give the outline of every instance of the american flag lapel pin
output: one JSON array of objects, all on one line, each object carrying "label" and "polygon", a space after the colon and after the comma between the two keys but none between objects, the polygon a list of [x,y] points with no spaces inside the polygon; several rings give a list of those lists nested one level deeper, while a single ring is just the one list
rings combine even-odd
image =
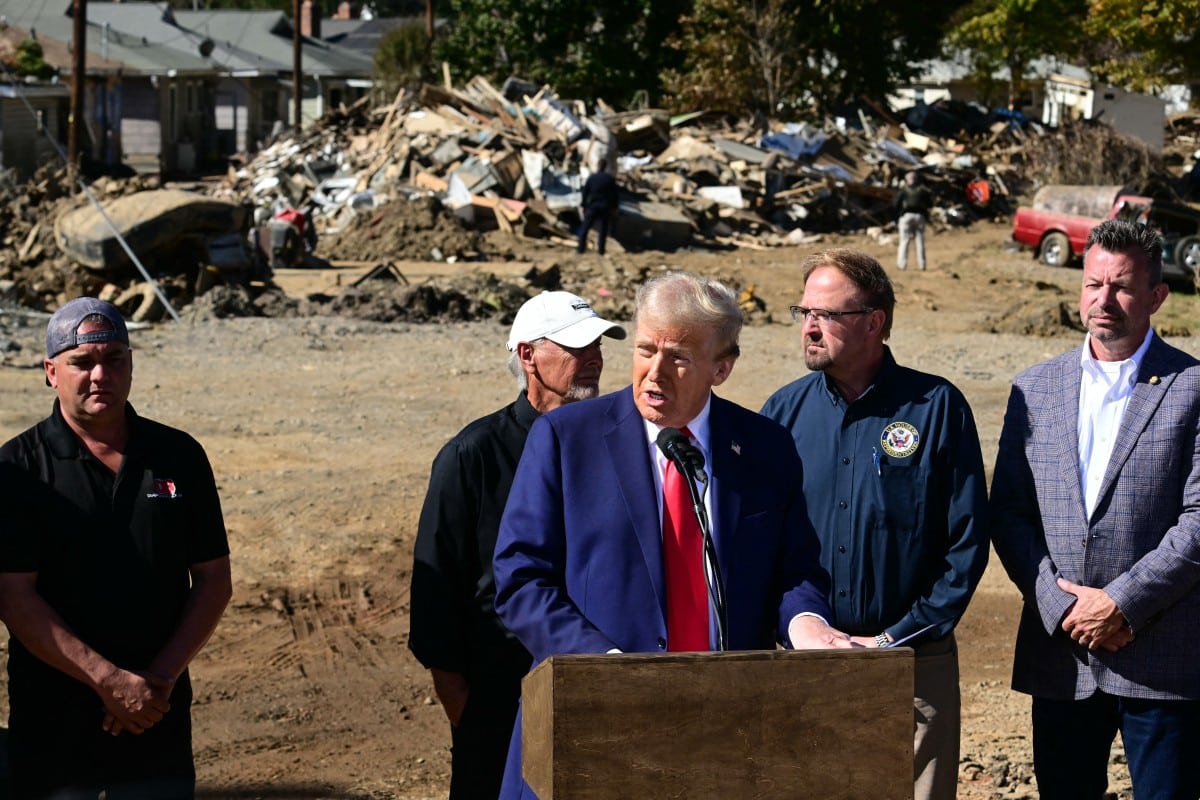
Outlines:
[{"label": "american flag lapel pin", "polygon": [[740,444],[735,441],[731,441],[731,449],[735,454],[740,456],[741,452],[741,448]]}]

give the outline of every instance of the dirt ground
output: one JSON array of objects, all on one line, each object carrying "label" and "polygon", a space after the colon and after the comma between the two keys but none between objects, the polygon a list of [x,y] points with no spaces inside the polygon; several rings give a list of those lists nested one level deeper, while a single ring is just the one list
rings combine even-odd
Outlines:
[{"label": "dirt ground", "polygon": [[[511,400],[515,391],[504,365],[506,328],[497,321],[431,325],[363,322],[332,317],[212,320],[135,331],[134,404],[141,413],[188,430],[205,445],[217,474],[233,553],[235,599],[214,637],[195,663],[195,747],[202,796],[214,798],[430,798],[444,796],[448,779],[448,728],[425,673],[407,651],[408,586],[415,529],[431,462],[438,448],[465,423]],[[1080,335],[1062,321],[1077,300],[1079,270],[1053,270],[1007,248],[1008,226],[981,222],[970,229],[936,233],[929,240],[930,271],[893,272],[899,300],[892,346],[900,361],[953,379],[973,405],[990,471],[1010,380],[1020,369],[1077,345]],[[1036,798],[1032,777],[1028,699],[1008,689],[1019,598],[994,559],[959,630],[964,717],[959,795],[964,798]],[[721,394],[753,408],[803,369],[786,305],[799,301],[798,260],[817,248],[840,243],[868,250],[893,269],[893,244],[864,237],[826,239],[803,248],[608,255],[619,267],[675,267],[732,277],[753,287],[768,311],[743,332],[743,357]],[[33,366],[41,356],[33,349],[21,367],[0,367],[0,436],[7,439],[45,415],[53,398]],[[1200,320],[1197,296],[1176,291],[1158,317],[1171,342],[1200,356],[1200,338],[1186,329]],[[443,265],[437,269],[486,270],[519,277],[531,263],[555,261],[569,271],[574,258],[565,247],[522,244],[523,263]],[[628,342],[606,343],[605,391],[624,387],[631,373]],[[1112,756],[1113,797],[1131,797],[1119,749]]]}]

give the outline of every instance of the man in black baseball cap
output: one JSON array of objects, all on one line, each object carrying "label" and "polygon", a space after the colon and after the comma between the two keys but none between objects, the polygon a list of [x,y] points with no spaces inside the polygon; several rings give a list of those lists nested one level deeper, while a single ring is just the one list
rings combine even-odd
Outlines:
[{"label": "man in black baseball cap", "polygon": [[44,373],[56,396],[50,416],[0,447],[0,500],[10,514],[0,546],[0,619],[9,627],[9,760],[13,798],[96,797],[172,800],[194,796],[195,775],[191,744],[189,664],[215,628],[231,594],[229,552],[214,477],[202,447],[187,434],[139,416],[128,402],[134,364],[126,325],[117,307],[92,298],[77,298],[56,311],[47,325]]}]

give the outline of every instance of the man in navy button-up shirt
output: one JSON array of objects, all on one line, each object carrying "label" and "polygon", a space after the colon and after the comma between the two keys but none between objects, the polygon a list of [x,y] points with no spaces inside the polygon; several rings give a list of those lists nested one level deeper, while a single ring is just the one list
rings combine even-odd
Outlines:
[{"label": "man in navy button-up shirt", "polygon": [[960,725],[957,650],[952,633],[984,571],[989,553],[985,527],[986,492],[983,464],[973,414],[961,393],[946,380],[898,365],[885,343],[890,333],[895,299],[891,282],[876,259],[852,250],[836,249],[810,256],[803,264],[805,283],[803,305],[792,308],[793,318],[802,323],[805,364],[813,372],[777,391],[761,412],[790,429],[804,465],[804,491],[811,520],[821,541],[821,563],[831,576],[832,624],[862,646],[881,646],[912,635],[915,652],[915,798],[953,798],[956,791]]}]

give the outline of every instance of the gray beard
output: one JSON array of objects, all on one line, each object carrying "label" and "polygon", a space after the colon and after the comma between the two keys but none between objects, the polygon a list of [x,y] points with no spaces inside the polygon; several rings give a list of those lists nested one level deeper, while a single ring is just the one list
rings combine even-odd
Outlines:
[{"label": "gray beard", "polygon": [[567,391],[565,398],[568,402],[590,399],[598,396],[599,390],[599,386],[576,385],[572,385]]}]

